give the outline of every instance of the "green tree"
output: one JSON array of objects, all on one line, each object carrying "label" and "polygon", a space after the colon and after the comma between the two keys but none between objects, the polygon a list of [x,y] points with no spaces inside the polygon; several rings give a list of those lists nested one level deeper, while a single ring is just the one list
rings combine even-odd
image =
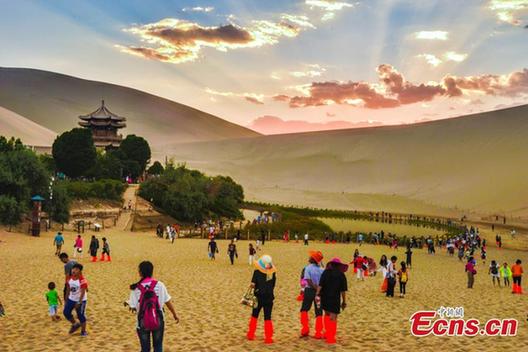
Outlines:
[{"label": "green tree", "polygon": [[161,175],[164,171],[164,169],[162,165],[159,161],[156,161],[148,168],[147,173],[150,175]]},{"label": "green tree", "polygon": [[123,163],[115,151],[108,151],[104,152],[102,151],[97,153],[96,162],[92,169],[88,172],[88,176],[95,178],[96,180],[105,179],[111,179],[120,180],[123,176]]},{"label": "green tree", "polygon": [[131,175],[133,177],[138,177],[144,172],[151,157],[151,150],[147,141],[142,137],[134,135],[128,135],[121,143],[118,150],[120,159],[123,161],[126,173]]},{"label": "green tree", "polygon": [[95,165],[97,155],[93,140],[91,131],[83,128],[75,128],[70,131],[64,133],[56,138],[52,147],[52,154],[58,169],[71,178],[77,178],[81,176],[85,176],[90,169]]},{"label": "green tree", "polygon": [[11,231],[11,227],[19,223],[23,213],[24,209],[18,201],[13,197],[4,195],[0,195],[0,223],[4,224],[9,226],[9,231]]}]

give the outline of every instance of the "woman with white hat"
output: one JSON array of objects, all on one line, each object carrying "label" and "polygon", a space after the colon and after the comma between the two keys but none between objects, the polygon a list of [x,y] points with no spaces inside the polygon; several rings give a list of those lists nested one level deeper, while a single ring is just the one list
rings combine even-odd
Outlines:
[{"label": "woman with white hat", "polygon": [[260,311],[264,309],[264,327],[265,343],[269,344],[273,343],[273,325],[271,316],[272,312],[274,296],[274,289],[276,282],[276,269],[273,264],[271,256],[267,255],[263,255],[257,260],[253,262],[256,268],[254,271],[250,287],[254,289],[255,294],[258,303],[257,307],[253,308],[251,318],[250,318],[248,331],[246,336],[248,340],[254,340],[257,326],[258,318]]}]

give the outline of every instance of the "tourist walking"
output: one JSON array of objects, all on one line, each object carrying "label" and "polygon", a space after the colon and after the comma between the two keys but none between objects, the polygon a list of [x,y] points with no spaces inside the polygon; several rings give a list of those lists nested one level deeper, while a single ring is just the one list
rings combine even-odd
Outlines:
[{"label": "tourist walking", "polygon": [[406,293],[406,285],[408,281],[409,277],[409,271],[405,262],[401,261],[403,262],[400,263],[401,267],[397,274],[399,283],[400,294],[400,298],[404,298],[404,297]]},{"label": "tourist walking", "polygon": [[232,266],[233,264],[234,266],[234,261],[235,257],[238,258],[238,254],[237,252],[236,245],[234,242],[234,240],[231,240],[230,244],[228,246],[227,253],[229,257]]},{"label": "tourist walking", "polygon": [[64,243],[64,238],[61,232],[58,232],[55,237],[54,240],[53,244],[55,245],[56,249],[55,255],[58,256],[59,256],[61,252],[62,246]]},{"label": "tourist walking", "polygon": [[83,240],[81,236],[82,235],[78,235],[74,243],[74,253],[73,257],[76,258],[78,255],[82,260],[83,254]]},{"label": "tourist walking", "polygon": [[90,245],[89,247],[91,259],[91,262],[96,262],[97,260],[97,252],[99,248],[99,240],[93,235],[91,239]]},{"label": "tourist walking", "polygon": [[405,263],[408,268],[411,268],[412,264],[412,255],[413,253],[411,247],[411,243],[407,244],[407,248],[405,253],[406,255],[406,261]]},{"label": "tourist walking", "polygon": [[250,242],[249,244],[249,265],[252,265],[254,261],[255,257],[256,251],[252,244]]},{"label": "tourist walking", "polygon": [[[71,327],[68,334],[72,334],[81,328],[81,336],[84,337],[88,335],[86,329],[86,314],[87,297],[88,285],[87,281],[82,274],[83,266],[76,262],[71,271],[71,276],[68,281],[66,296],[68,297],[65,301],[63,313],[66,319],[71,322]],[[72,313],[75,310],[79,322],[77,322]]]},{"label": "tourist walking", "polygon": [[272,257],[268,255],[264,255],[254,262],[256,269],[254,270],[250,286],[254,290],[255,296],[257,299],[257,307],[253,308],[246,336],[248,340],[254,340],[259,316],[261,310],[264,310],[264,329],[265,343],[269,344],[273,343],[273,335],[274,331],[272,319],[272,313],[274,297],[274,290],[276,283],[276,269],[272,261]]},{"label": "tourist walking", "polygon": [[382,284],[380,289],[382,293],[386,293],[388,284],[387,269],[388,264],[388,260],[386,255],[382,255],[379,262],[380,267],[379,267],[378,271],[380,271],[383,278]]},{"label": "tourist walking", "polygon": [[60,320],[60,316],[58,314],[58,309],[59,305],[62,305],[62,302],[56,290],[56,286],[54,282],[49,282],[48,287],[48,291],[45,296],[48,304],[48,311],[52,321],[58,321]]},{"label": "tourist walking", "polygon": [[59,258],[64,265],[65,282],[63,292],[63,298],[66,303],[67,295],[66,296],[68,281],[70,278],[72,273],[72,269],[75,264],[77,264],[77,262],[73,260],[70,260],[68,254],[66,253],[60,253]]},{"label": "tourist walking", "polygon": [[211,238],[208,244],[208,251],[210,260],[215,260],[215,256],[219,251],[217,244],[214,239],[215,238]]},{"label": "tourist walking", "polygon": [[395,267],[395,264],[397,260],[397,256],[392,256],[390,260],[387,265],[387,287],[386,296],[389,297],[394,297],[394,287],[395,289],[397,271]]},{"label": "tourist walking", "polygon": [[163,307],[167,306],[174,320],[179,324],[179,318],[172,303],[171,298],[164,283],[153,278],[154,265],[149,261],[144,261],[139,264],[138,270],[140,278],[138,282],[130,285],[131,293],[127,303],[132,311],[137,313],[137,320],[136,329],[142,352],[150,352],[152,347],[154,352],[162,352],[165,323],[165,319]]},{"label": "tourist walking", "polygon": [[315,313],[315,333],[314,338],[319,339],[323,338],[323,322],[322,309],[315,301],[317,290],[321,276],[324,270],[321,268],[320,264],[323,259],[323,254],[319,251],[310,251],[308,260],[309,264],[303,270],[304,273],[303,278],[305,281],[305,285],[302,303],[300,312],[301,332],[301,337],[305,337],[309,336],[310,331],[309,316],[308,314],[313,304]]},{"label": "tourist walking", "polygon": [[105,257],[106,255],[106,260],[111,263],[110,247],[106,237],[102,237],[103,245],[100,261],[105,261]]},{"label": "tourist walking", "polygon": [[305,233],[304,238],[304,245],[307,246],[309,245],[309,234],[307,233]]},{"label": "tourist walking", "polygon": [[495,260],[492,260],[489,267],[488,274],[492,276],[492,280],[493,286],[495,286],[495,282],[496,280],[498,285],[500,288],[500,279],[499,266],[496,262]]},{"label": "tourist walking", "polygon": [[506,287],[510,287],[510,282],[511,282],[510,278],[512,277],[512,273],[511,269],[505,261],[500,269],[500,274],[503,279],[504,286]]},{"label": "tourist walking", "polygon": [[521,281],[523,273],[522,262],[520,259],[517,259],[515,264],[511,266],[512,278],[513,282],[512,287],[512,293],[518,294],[522,294],[522,290]]},{"label": "tourist walking", "polygon": [[473,257],[469,257],[466,265],[465,266],[465,270],[467,273],[468,278],[468,282],[467,287],[471,289],[473,288],[474,282],[474,277],[477,273],[476,269],[475,268],[475,262]]},{"label": "tourist walking", "polygon": [[335,257],[327,263],[326,268],[321,276],[317,290],[316,302],[324,312],[324,325],[326,341],[329,344],[336,344],[337,322],[338,316],[341,310],[346,308],[346,301],[347,281],[345,273],[348,269],[348,265],[343,263],[339,258]]}]

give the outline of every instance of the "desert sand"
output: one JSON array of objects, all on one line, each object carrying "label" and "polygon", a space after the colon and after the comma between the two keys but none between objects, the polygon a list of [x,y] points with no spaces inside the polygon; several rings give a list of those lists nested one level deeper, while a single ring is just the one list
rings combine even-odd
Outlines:
[{"label": "desert sand", "polygon": [[175,144],[162,150],[155,150],[154,156],[162,161],[166,156],[213,174],[229,175],[244,186],[247,199],[276,203],[331,208],[399,212],[436,215],[475,216],[494,214],[528,218],[526,203],[528,195],[528,170],[524,151],[528,148],[528,118],[528,105],[420,124],[267,136],[245,139],[184,144]]},{"label": "desert sand", "polygon": [[9,138],[13,136],[21,139],[23,143],[35,146],[51,146],[56,137],[56,133],[14,112],[0,106],[0,135]]},{"label": "desert sand", "polygon": [[[440,251],[436,256],[428,256],[425,250],[416,250],[413,259],[414,267],[411,271],[407,297],[388,299],[379,292],[381,277],[374,277],[358,283],[350,271],[347,275],[349,284],[348,307],[339,318],[338,343],[334,348],[314,339],[299,339],[298,304],[295,299],[299,291],[298,276],[307,259],[307,249],[321,249],[327,259],[337,255],[347,261],[351,260],[355,245],[328,245],[312,242],[308,248],[300,244],[275,241],[266,243],[263,252],[271,254],[278,269],[275,306],[273,314],[276,333],[274,346],[263,345],[263,323],[261,318],[257,332],[259,339],[250,343],[244,339],[250,310],[238,303],[250,280],[253,269],[247,262],[247,241],[239,241],[238,246],[240,256],[234,266],[229,265],[226,253],[227,242],[219,240],[220,253],[215,263],[208,260],[206,240],[178,239],[172,246],[168,241],[157,239],[153,233],[133,233],[110,229],[96,235],[108,237],[112,250],[112,262],[90,263],[86,253],[82,262],[85,266],[84,273],[89,282],[88,323],[89,337],[67,336],[68,325],[64,320],[55,324],[47,317],[47,304],[44,297],[49,281],[54,281],[61,287],[63,280],[63,265],[53,254],[52,232],[44,233],[40,238],[0,230],[0,298],[8,314],[0,320],[0,351],[138,351],[138,342],[134,332],[135,317],[122,305],[129,295],[128,284],[138,281],[137,266],[141,260],[151,260],[155,266],[155,277],[166,284],[181,320],[179,325],[169,319],[166,325],[165,351],[353,351],[361,349],[367,351],[417,351],[447,350],[458,351],[520,351],[528,348],[528,330],[526,324],[528,305],[526,296],[512,295],[509,289],[493,287],[485,265],[480,262],[474,290],[465,289],[466,279],[462,263]],[[492,318],[514,318],[519,320],[518,337],[463,337],[441,338],[437,337],[415,338],[410,335],[408,318],[419,309],[436,309],[442,306],[464,306],[466,318],[476,318],[482,321]],[[519,258],[528,263],[526,252],[507,250],[498,251],[490,245],[488,258],[511,262]],[[403,250],[392,251],[386,247],[365,245],[360,248],[361,252],[378,260],[382,253],[403,256]],[[65,250],[71,253],[74,233],[66,233]],[[89,241],[92,233],[84,233],[85,241]]]}]

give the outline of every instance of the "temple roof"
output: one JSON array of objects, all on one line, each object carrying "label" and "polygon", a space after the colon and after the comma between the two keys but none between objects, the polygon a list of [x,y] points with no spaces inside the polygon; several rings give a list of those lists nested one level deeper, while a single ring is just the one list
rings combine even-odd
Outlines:
[{"label": "temple roof", "polygon": [[[119,123],[121,124],[114,127],[124,127],[127,125],[121,122],[126,121],[126,118],[117,115],[111,112],[105,105],[104,100],[102,100],[101,105],[98,109],[86,115],[80,115],[79,118],[85,121],[91,121],[88,123],[94,124],[95,120],[109,120],[115,123]],[[97,126],[105,126],[105,124]],[[78,123],[82,125],[82,122]]]}]

